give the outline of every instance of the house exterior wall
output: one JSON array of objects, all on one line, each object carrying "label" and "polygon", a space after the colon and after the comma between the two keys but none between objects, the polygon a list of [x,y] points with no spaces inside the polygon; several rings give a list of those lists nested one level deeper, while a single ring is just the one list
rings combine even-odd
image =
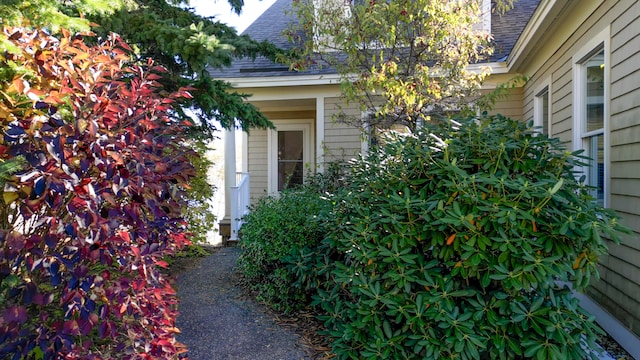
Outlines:
[{"label": "house exterior wall", "polygon": [[636,334],[640,336],[640,26],[640,0],[607,1],[584,1],[567,13],[572,19],[556,19],[556,25],[546,31],[549,35],[540,41],[538,47],[518,70],[531,78],[524,89],[523,114],[525,119],[533,119],[535,91],[548,82],[550,89],[551,123],[550,135],[560,138],[569,149],[573,148],[575,101],[574,95],[576,84],[574,66],[576,54],[600,34],[609,34],[605,41],[609,50],[605,55],[609,79],[604,81],[609,90],[608,98],[608,125],[608,146],[609,160],[608,181],[608,206],[622,216],[624,224],[632,228],[633,234],[625,237],[620,245],[610,244],[609,255],[601,259],[601,278],[588,291],[589,295]]},{"label": "house exterior wall", "polygon": [[247,169],[250,175],[250,198],[253,199],[265,196],[268,186],[268,130],[256,129],[252,129],[247,138]]},{"label": "house exterior wall", "polygon": [[349,115],[359,117],[361,112],[357,104],[346,105],[343,99],[336,97],[325,98],[325,112],[324,127],[325,135],[323,147],[324,151],[324,160],[325,164],[332,162],[344,162],[356,157],[362,151],[362,131],[358,128],[335,120],[335,118],[341,111]]},{"label": "house exterior wall", "polygon": [[[491,115],[500,114],[504,116],[509,118],[523,120],[523,87],[518,87],[509,89],[505,96],[498,100],[492,110],[487,112]],[[487,93],[484,90],[483,93]]]},{"label": "house exterior wall", "polygon": [[[314,119],[314,133],[318,131],[317,127],[322,126],[324,130],[323,153],[323,160],[325,164],[331,162],[344,162],[353,158],[362,150],[361,131],[357,128],[337,121],[333,118],[340,110],[352,115],[361,114],[356,105],[347,106],[340,97],[325,97],[323,103],[324,122],[315,121],[316,111],[312,110],[271,109],[263,112],[266,117],[275,123],[276,127],[280,123],[293,123],[297,120],[306,119]],[[250,198],[254,199],[265,196],[268,192],[269,160],[269,130],[252,129],[247,137],[247,168],[251,177]],[[316,140],[314,136],[311,144],[311,148],[316,148]],[[312,163],[313,172],[318,164]]]}]

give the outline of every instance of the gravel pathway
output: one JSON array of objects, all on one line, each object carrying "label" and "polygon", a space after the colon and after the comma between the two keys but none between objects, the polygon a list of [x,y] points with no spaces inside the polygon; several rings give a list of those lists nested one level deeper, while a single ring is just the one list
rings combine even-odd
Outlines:
[{"label": "gravel pathway", "polygon": [[308,359],[307,355],[298,342],[299,336],[279,326],[262,310],[262,306],[249,299],[241,297],[241,291],[235,285],[233,270],[240,251],[238,247],[225,247],[200,260],[197,265],[178,275],[176,286],[180,302],[177,326],[182,330],[176,339],[187,345],[189,350],[187,354],[191,360],[289,360]]}]

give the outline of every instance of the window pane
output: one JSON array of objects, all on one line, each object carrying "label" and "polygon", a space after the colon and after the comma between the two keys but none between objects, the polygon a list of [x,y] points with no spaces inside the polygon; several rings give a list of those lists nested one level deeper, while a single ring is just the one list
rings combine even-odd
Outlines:
[{"label": "window pane", "polygon": [[303,161],[303,131],[278,131],[278,160],[294,160]]},{"label": "window pane", "polygon": [[588,184],[593,187],[592,196],[597,200],[600,205],[604,205],[604,138],[601,134],[600,135],[592,136],[585,139],[586,145],[587,153],[590,158],[587,177],[588,175]]},{"label": "window pane", "polygon": [[297,185],[303,184],[303,131],[278,131],[278,191]]},{"label": "window pane", "polygon": [[589,59],[585,64],[586,70],[586,118],[587,118],[585,131],[588,132],[604,128],[604,122],[604,50]]},{"label": "window pane", "polygon": [[542,124],[543,134],[548,135],[549,135],[549,93],[547,90],[542,96]]}]

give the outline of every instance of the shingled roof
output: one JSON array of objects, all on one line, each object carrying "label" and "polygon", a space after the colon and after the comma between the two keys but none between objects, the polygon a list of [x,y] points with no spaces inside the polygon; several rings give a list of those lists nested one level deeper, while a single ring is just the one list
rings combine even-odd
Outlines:
[{"label": "shingled roof", "polygon": [[514,46],[541,0],[516,0],[513,9],[502,15],[494,13],[491,20],[491,30],[494,37],[495,51],[490,61],[497,62],[501,62],[506,61]]},{"label": "shingled roof", "polygon": [[[489,60],[493,62],[505,62],[516,42],[541,0],[516,0],[512,10],[503,15],[492,13],[491,25],[495,46],[495,52]],[[311,68],[304,71],[290,71],[287,65],[275,63],[264,57],[258,57],[254,60],[247,58],[236,59],[231,66],[223,69],[209,69],[212,77],[221,79],[228,78],[270,77],[281,76],[318,75],[335,73],[335,69],[329,67],[317,68]],[[243,32],[258,41],[269,40],[277,46],[284,49],[290,49],[293,45],[283,33],[296,20],[290,10],[291,8],[292,0],[278,0],[270,7]]]}]

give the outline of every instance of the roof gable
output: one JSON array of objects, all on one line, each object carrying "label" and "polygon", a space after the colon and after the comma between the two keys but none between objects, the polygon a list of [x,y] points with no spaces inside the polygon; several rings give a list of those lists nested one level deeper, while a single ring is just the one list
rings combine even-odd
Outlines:
[{"label": "roof gable", "polygon": [[[491,25],[495,46],[495,52],[488,61],[493,62],[505,62],[522,32],[541,0],[516,0],[513,9],[503,15],[495,13],[492,14]],[[258,57],[254,60],[247,58],[236,59],[231,66],[223,69],[208,69],[214,78],[246,78],[319,75],[336,73],[335,69],[326,66],[307,69],[303,71],[290,71],[285,64],[277,64],[264,57]],[[247,28],[243,33],[258,41],[267,40],[284,49],[291,49],[293,45],[284,34],[296,20],[291,11],[292,0],[278,0],[270,7]]]}]

